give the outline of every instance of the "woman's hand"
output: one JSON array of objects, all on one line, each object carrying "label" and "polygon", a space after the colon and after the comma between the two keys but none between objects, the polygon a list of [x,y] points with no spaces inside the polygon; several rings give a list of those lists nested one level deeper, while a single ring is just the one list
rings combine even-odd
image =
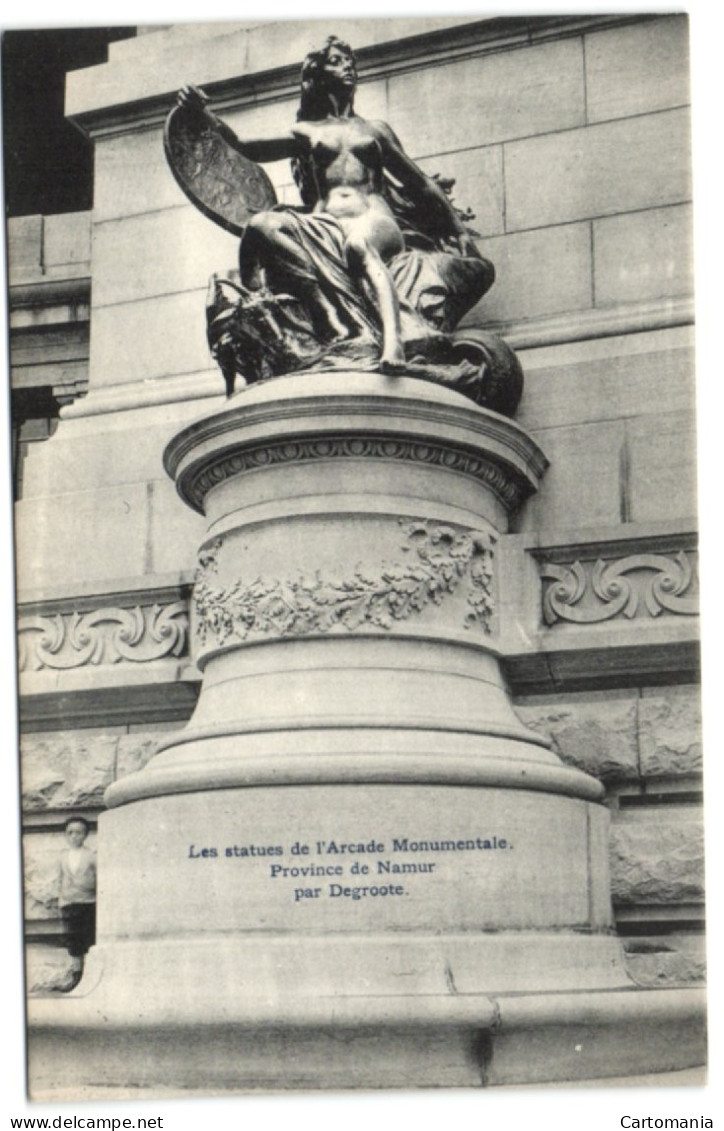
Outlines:
[{"label": "woman's hand", "polygon": [[177,99],[179,105],[190,110],[202,113],[206,113],[206,107],[210,100],[208,96],[199,88],[189,83],[178,92]]},{"label": "woman's hand", "polygon": [[457,234],[456,239],[456,243],[462,256],[466,257],[481,258],[480,253],[473,237],[467,232],[464,231]]},{"label": "woman's hand", "polygon": [[454,232],[440,238],[443,245],[450,253],[464,257],[481,259],[482,257],[473,237],[468,232],[462,231],[454,231]]},{"label": "woman's hand", "polygon": [[271,162],[295,156],[299,151],[299,143],[292,133],[275,137],[241,141],[230,127],[209,108],[210,98],[203,90],[191,84],[187,84],[178,91],[177,104],[186,109],[202,115],[228,146],[255,162]]}]

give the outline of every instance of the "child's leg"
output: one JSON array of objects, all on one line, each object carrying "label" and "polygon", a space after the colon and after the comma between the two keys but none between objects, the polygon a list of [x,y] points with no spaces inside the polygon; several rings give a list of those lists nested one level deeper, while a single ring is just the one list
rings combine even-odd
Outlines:
[{"label": "child's leg", "polygon": [[61,915],[64,931],[64,944],[71,959],[71,981],[65,990],[73,990],[82,977],[84,963],[85,946],[83,937],[82,922],[84,911],[84,905],[76,904],[67,905],[61,909]]}]

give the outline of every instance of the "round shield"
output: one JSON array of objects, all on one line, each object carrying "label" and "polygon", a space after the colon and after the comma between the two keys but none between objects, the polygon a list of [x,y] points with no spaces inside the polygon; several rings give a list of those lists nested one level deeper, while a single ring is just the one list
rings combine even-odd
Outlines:
[{"label": "round shield", "polygon": [[174,108],[166,119],[164,134],[164,144],[167,160],[178,184],[191,201],[209,218],[233,234],[241,236],[252,214],[271,209],[277,202],[274,188],[266,172],[258,165],[229,145],[209,118],[198,110],[179,105]]}]

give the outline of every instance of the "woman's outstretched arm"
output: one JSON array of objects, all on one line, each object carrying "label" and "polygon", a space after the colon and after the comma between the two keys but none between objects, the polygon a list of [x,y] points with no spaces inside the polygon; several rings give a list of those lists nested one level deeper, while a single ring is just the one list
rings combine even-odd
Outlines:
[{"label": "woman's outstretched arm", "polygon": [[201,89],[189,84],[178,92],[178,101],[180,105],[203,114],[218,132],[227,144],[247,158],[258,163],[265,163],[290,158],[298,154],[299,144],[291,132],[268,138],[246,140],[242,141],[231,128],[209,108],[209,98]]},{"label": "woman's outstretched arm", "polygon": [[407,191],[415,202],[423,208],[431,218],[441,237],[454,240],[463,254],[479,257],[479,252],[472,237],[442,189],[409,158],[398,139],[387,123],[377,121],[369,123],[375,131],[382,148],[383,161],[386,169]]}]

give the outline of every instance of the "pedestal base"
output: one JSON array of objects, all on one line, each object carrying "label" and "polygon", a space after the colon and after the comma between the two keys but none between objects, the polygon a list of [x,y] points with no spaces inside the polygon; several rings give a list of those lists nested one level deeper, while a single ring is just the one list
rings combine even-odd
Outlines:
[{"label": "pedestal base", "polygon": [[690,1067],[703,1061],[702,995],[632,987],[611,916],[606,809],[600,782],[566,765],[516,717],[499,664],[501,624],[516,613],[501,599],[499,546],[509,515],[538,484],[546,459],[524,430],[440,387],[354,372],[284,378],[251,389],[174,437],[165,456],[183,499],[208,517],[193,600],[192,633],[204,687],[187,730],[172,733],[149,766],[111,786],[99,828],[99,937],[78,990],[64,999],[31,1003],[30,1077],[35,1099],[61,1084],[66,1089],[227,1092],[255,1089],[465,1086],[581,1080]]},{"label": "pedestal base", "polygon": [[[70,999],[31,1001],[29,1055],[30,1094],[34,1100],[58,1098],[59,1088],[76,1098],[127,1098],[131,1095],[230,1094],[255,1090],[482,1087],[506,1084],[585,1081],[676,1070],[705,1063],[704,991],[624,990],[488,996],[450,993],[410,997],[313,1000],[294,1016],[285,1002],[266,1007],[264,1016],[250,1017],[246,1004],[241,1014],[233,994],[210,1023],[208,1009],[189,1007],[184,1016],[155,1015],[133,991],[129,977],[125,1002],[108,1017],[90,1009],[83,982]],[[177,999],[175,1006],[181,1015],[184,1004]]]},{"label": "pedestal base", "polygon": [[636,990],[625,971],[621,946],[611,927],[606,860],[606,810],[594,801],[535,790],[463,785],[340,782],[326,785],[261,785],[162,795],[128,802],[102,816],[100,942],[89,955],[84,978],[72,995],[30,1002],[30,1088],[34,1099],[52,1098],[59,1085],[75,1096],[127,1097],[133,1087],[148,1095],[230,1093],[254,1090],[443,1087],[586,1080],[691,1067],[704,1062],[703,992]]}]

